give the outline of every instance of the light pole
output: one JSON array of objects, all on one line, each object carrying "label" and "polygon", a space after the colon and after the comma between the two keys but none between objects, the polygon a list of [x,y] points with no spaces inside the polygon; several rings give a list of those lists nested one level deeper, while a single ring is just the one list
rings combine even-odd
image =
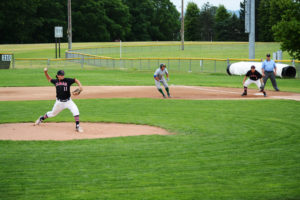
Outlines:
[{"label": "light pole", "polygon": [[68,38],[68,49],[71,50],[72,48],[72,25],[71,10],[71,0],[68,0],[68,32],[67,30]]},{"label": "light pole", "polygon": [[181,3],[182,4],[181,7],[181,50],[184,50],[184,0],[182,0]]},{"label": "light pole", "polygon": [[249,33],[249,59],[255,59],[255,0],[247,0],[245,3],[245,32],[248,33]]}]

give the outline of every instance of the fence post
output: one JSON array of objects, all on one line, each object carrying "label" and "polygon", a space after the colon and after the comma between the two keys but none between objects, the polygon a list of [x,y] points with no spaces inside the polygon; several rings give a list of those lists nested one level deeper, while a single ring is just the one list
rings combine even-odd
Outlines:
[{"label": "fence post", "polygon": [[201,73],[202,71],[203,73],[203,60],[200,60]]},{"label": "fence post", "polygon": [[191,67],[191,60],[190,58],[189,67],[189,72],[192,72]]},{"label": "fence post", "polygon": [[139,67],[141,71],[141,57],[139,61]]},{"label": "fence post", "polygon": [[81,68],[83,68],[84,64],[84,57],[82,57],[81,60]]},{"label": "fence post", "polygon": [[170,59],[168,59],[168,67],[170,67]]},{"label": "fence post", "polygon": [[214,62],[214,71],[216,74],[216,59]]},{"label": "fence post", "polygon": [[12,54],[12,67],[14,70],[15,66],[15,61],[14,54]]},{"label": "fence post", "polygon": [[295,66],[295,60],[293,58],[292,62],[292,66],[296,67]]},{"label": "fence post", "polygon": [[178,62],[178,71],[180,71],[181,65],[181,59],[179,57]]},{"label": "fence post", "polygon": [[[300,78],[300,63],[296,64],[298,65],[298,71],[295,72],[298,74],[298,78]],[[296,69],[297,69],[297,68],[296,67]]]},{"label": "fence post", "polygon": [[50,66],[50,59],[47,59],[47,68],[51,67]]}]

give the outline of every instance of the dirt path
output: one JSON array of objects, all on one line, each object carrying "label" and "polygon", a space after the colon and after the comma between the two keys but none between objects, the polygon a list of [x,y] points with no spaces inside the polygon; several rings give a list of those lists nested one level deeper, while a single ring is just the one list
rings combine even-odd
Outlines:
[{"label": "dirt path", "polygon": [[79,133],[75,131],[75,127],[74,123],[44,123],[34,127],[33,123],[12,123],[10,124],[0,124],[0,140],[64,140],[85,139],[106,138],[126,136],[149,135],[167,135],[172,134],[167,131],[161,128],[151,126],[130,124],[104,123],[80,123],[84,131],[83,133]]},{"label": "dirt path", "polygon": [[[170,86],[170,89],[173,99],[192,99],[196,100],[207,99],[214,99],[218,100],[223,99],[290,99],[300,101],[300,94],[298,93],[283,92],[267,91],[268,98],[264,98],[261,93],[258,92],[258,90],[250,89],[247,97],[241,97],[242,89],[240,88],[233,88],[211,87],[187,86]],[[154,86],[85,86],[84,90],[80,96],[71,98],[76,99],[85,99],[108,98],[161,98],[161,96],[157,90]],[[55,87],[0,87],[0,101],[12,101],[35,100],[55,100]],[[73,86],[72,90],[75,88]]]}]

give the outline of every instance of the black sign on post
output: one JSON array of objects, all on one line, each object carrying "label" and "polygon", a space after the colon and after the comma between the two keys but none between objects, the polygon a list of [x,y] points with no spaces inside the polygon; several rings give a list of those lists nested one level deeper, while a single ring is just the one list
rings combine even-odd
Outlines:
[{"label": "black sign on post", "polygon": [[55,55],[57,59],[57,40],[58,38],[59,48],[59,59],[60,57],[60,38],[64,37],[63,36],[63,27],[59,26],[55,26],[54,32],[55,38]]},{"label": "black sign on post", "polygon": [[12,61],[12,54],[4,54],[0,53],[0,69],[9,69],[11,61]]}]

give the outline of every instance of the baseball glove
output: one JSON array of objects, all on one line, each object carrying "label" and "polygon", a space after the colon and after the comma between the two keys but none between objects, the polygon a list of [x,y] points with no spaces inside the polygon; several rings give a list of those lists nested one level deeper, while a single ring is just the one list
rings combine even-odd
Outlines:
[{"label": "baseball glove", "polygon": [[76,89],[71,93],[76,96],[80,94],[82,90],[81,90],[78,88]]}]

